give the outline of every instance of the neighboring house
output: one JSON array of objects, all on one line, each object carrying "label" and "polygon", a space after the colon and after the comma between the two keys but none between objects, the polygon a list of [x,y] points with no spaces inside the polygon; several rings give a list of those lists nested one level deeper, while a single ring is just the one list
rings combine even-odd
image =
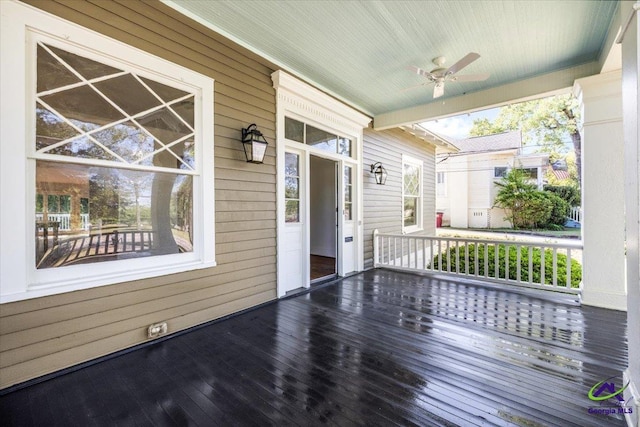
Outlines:
[{"label": "neighboring house", "polygon": [[454,142],[459,151],[438,154],[436,158],[437,185],[436,190],[436,210],[443,213],[443,224],[456,228],[499,228],[510,227],[510,223],[505,218],[507,213],[502,209],[494,206],[496,196],[499,188],[495,183],[504,177],[511,168],[521,168],[529,174],[532,181],[542,190],[544,174],[549,162],[548,154],[523,154],[521,133],[517,130],[494,135],[470,138]]}]

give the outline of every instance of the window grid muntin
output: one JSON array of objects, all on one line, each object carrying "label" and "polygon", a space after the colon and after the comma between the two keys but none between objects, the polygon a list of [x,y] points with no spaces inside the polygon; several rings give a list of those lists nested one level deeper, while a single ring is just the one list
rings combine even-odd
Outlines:
[{"label": "window grid muntin", "polygon": [[[195,94],[189,92],[185,95],[169,102],[165,101],[136,74],[132,71],[124,71],[88,80],[62,59],[43,42],[39,41],[37,45],[42,48],[78,78],[80,82],[37,93],[36,100],[52,112],[60,119],[80,134],[38,150],[35,154],[43,154],[59,146],[65,145],[79,138],[86,137],[101,148],[121,162],[110,162],[111,164],[124,165],[138,164],[148,158],[163,151],[167,151],[189,170],[194,170],[188,163],[184,162],[180,156],[173,152],[170,148],[190,138],[195,138],[195,129],[170,106],[193,97],[195,107],[196,99]],[[124,118],[109,123],[87,132],[83,131],[57,110],[40,98],[44,96],[63,92],[72,88],[85,86],[89,87],[120,113]],[[152,152],[133,163],[127,161],[94,138],[92,134],[131,120],[137,127],[160,144],[161,148]],[[133,115],[128,114],[92,83],[120,77],[128,74],[132,76],[158,100],[159,105],[155,107]],[[189,129],[190,133],[172,142],[165,143],[153,135],[135,119],[146,115],[164,108],[167,108],[185,126]],[[150,166],[138,165],[146,169],[156,170],[157,166]],[[80,56],[64,48],[56,47],[61,50]],[[48,153],[57,158],[66,156]],[[100,62],[83,56],[82,57],[95,62]],[[183,169],[175,168],[182,173]],[[196,165],[200,162],[195,161]]]}]

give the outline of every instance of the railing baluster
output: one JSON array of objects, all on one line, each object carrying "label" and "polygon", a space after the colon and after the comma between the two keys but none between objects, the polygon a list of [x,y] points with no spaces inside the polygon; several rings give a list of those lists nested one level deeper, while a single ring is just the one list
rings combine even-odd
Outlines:
[{"label": "railing baluster", "polygon": [[521,282],[521,245],[517,244],[516,245],[516,278],[517,282]]},{"label": "railing baluster", "polygon": [[447,240],[446,242],[447,264],[447,272],[450,273],[451,271],[451,240]]},{"label": "railing baluster", "polygon": [[438,244],[438,271],[442,272],[442,240],[439,239],[437,240]]},{"label": "railing baluster", "polygon": [[566,285],[567,289],[571,289],[571,281],[572,259],[571,248],[567,248],[566,261]]},{"label": "railing baluster", "polygon": [[540,247],[541,255],[541,277],[540,282],[542,285],[546,285],[545,269],[546,255],[545,247],[541,245]]},{"label": "railing baluster", "polygon": [[505,280],[509,281],[510,280],[509,259],[510,246],[507,244],[505,244]]},{"label": "railing baluster", "polygon": [[499,259],[500,245],[501,244],[498,243],[494,244],[494,276],[495,280],[500,278],[499,273]]},{"label": "railing baluster", "polygon": [[488,248],[489,250],[489,245],[486,243],[484,243],[484,269],[485,277],[488,278],[489,276],[489,266],[488,262],[489,253]]},{"label": "railing baluster", "polygon": [[553,286],[557,288],[557,276],[558,272],[557,259],[557,248],[554,247],[552,251],[553,257],[553,262],[552,273],[553,271],[552,278]]},{"label": "railing baluster", "polygon": [[467,241],[464,246],[465,248],[465,275],[469,276],[469,242]]},{"label": "railing baluster", "polygon": [[479,275],[479,246],[480,244],[478,243],[474,245],[475,250],[474,257],[474,264],[475,276],[478,277]]},{"label": "railing baluster", "polygon": [[534,248],[531,246],[529,246],[528,251],[528,283],[532,285],[533,275],[533,256]]},{"label": "railing baluster", "polygon": [[459,242],[457,241],[455,241],[455,261],[456,259],[455,270],[453,270],[457,273],[461,273],[460,268],[460,259]]}]

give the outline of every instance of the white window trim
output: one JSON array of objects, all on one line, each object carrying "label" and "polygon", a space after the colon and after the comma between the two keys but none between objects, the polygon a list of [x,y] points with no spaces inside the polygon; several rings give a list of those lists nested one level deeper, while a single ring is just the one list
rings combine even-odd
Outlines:
[{"label": "white window trim", "polygon": [[[213,188],[214,179],[213,108],[214,81],[210,78],[29,6],[16,2],[0,1],[0,90],[2,94],[0,105],[0,232],[0,303],[16,301],[105,285],[159,276],[215,266],[215,228]],[[35,159],[28,154],[32,151],[33,138],[35,94],[35,63],[33,53],[35,41],[30,39],[35,33],[81,50],[85,56],[129,69],[134,69],[137,74],[195,93],[196,166],[199,176],[194,182],[194,224],[199,230],[194,237],[194,252],[50,269],[46,281],[35,267],[33,234],[35,205]],[[105,53],[113,52],[117,57]]]},{"label": "white window trim", "polygon": [[[402,154],[402,179],[401,183],[402,201],[401,209],[402,215],[401,214],[402,233],[407,234],[417,232],[423,230],[423,203],[424,205],[423,192],[424,188],[423,161],[405,154]],[[408,226],[404,226],[404,200],[405,196],[404,189],[404,166],[407,164],[419,167],[419,191],[416,216],[416,225]]]}]

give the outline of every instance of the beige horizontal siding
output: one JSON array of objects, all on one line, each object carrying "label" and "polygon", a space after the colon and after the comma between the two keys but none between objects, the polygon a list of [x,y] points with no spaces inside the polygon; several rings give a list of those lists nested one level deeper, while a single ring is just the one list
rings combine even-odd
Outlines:
[{"label": "beige horizontal siding", "polygon": [[[432,235],[435,233],[435,146],[428,143],[400,129],[395,129],[379,132],[367,128],[364,133],[363,159],[365,171],[364,188],[364,265],[365,269],[373,267],[373,232],[376,228],[382,233],[402,233],[402,153],[423,160],[423,220],[424,230],[418,234]],[[388,172],[386,185],[378,185],[369,170],[370,165],[380,161]]]},{"label": "beige horizontal siding", "polygon": [[[268,62],[157,1],[130,1],[26,0],[29,4],[215,79],[214,107],[216,230],[216,267],[5,304],[0,307],[0,389],[8,386],[147,341],[146,329],[152,322],[167,321],[171,333],[274,299],[276,295],[276,262],[275,95],[270,76],[275,68]],[[246,164],[240,140],[240,128],[256,123],[269,142],[265,165]]]}]

